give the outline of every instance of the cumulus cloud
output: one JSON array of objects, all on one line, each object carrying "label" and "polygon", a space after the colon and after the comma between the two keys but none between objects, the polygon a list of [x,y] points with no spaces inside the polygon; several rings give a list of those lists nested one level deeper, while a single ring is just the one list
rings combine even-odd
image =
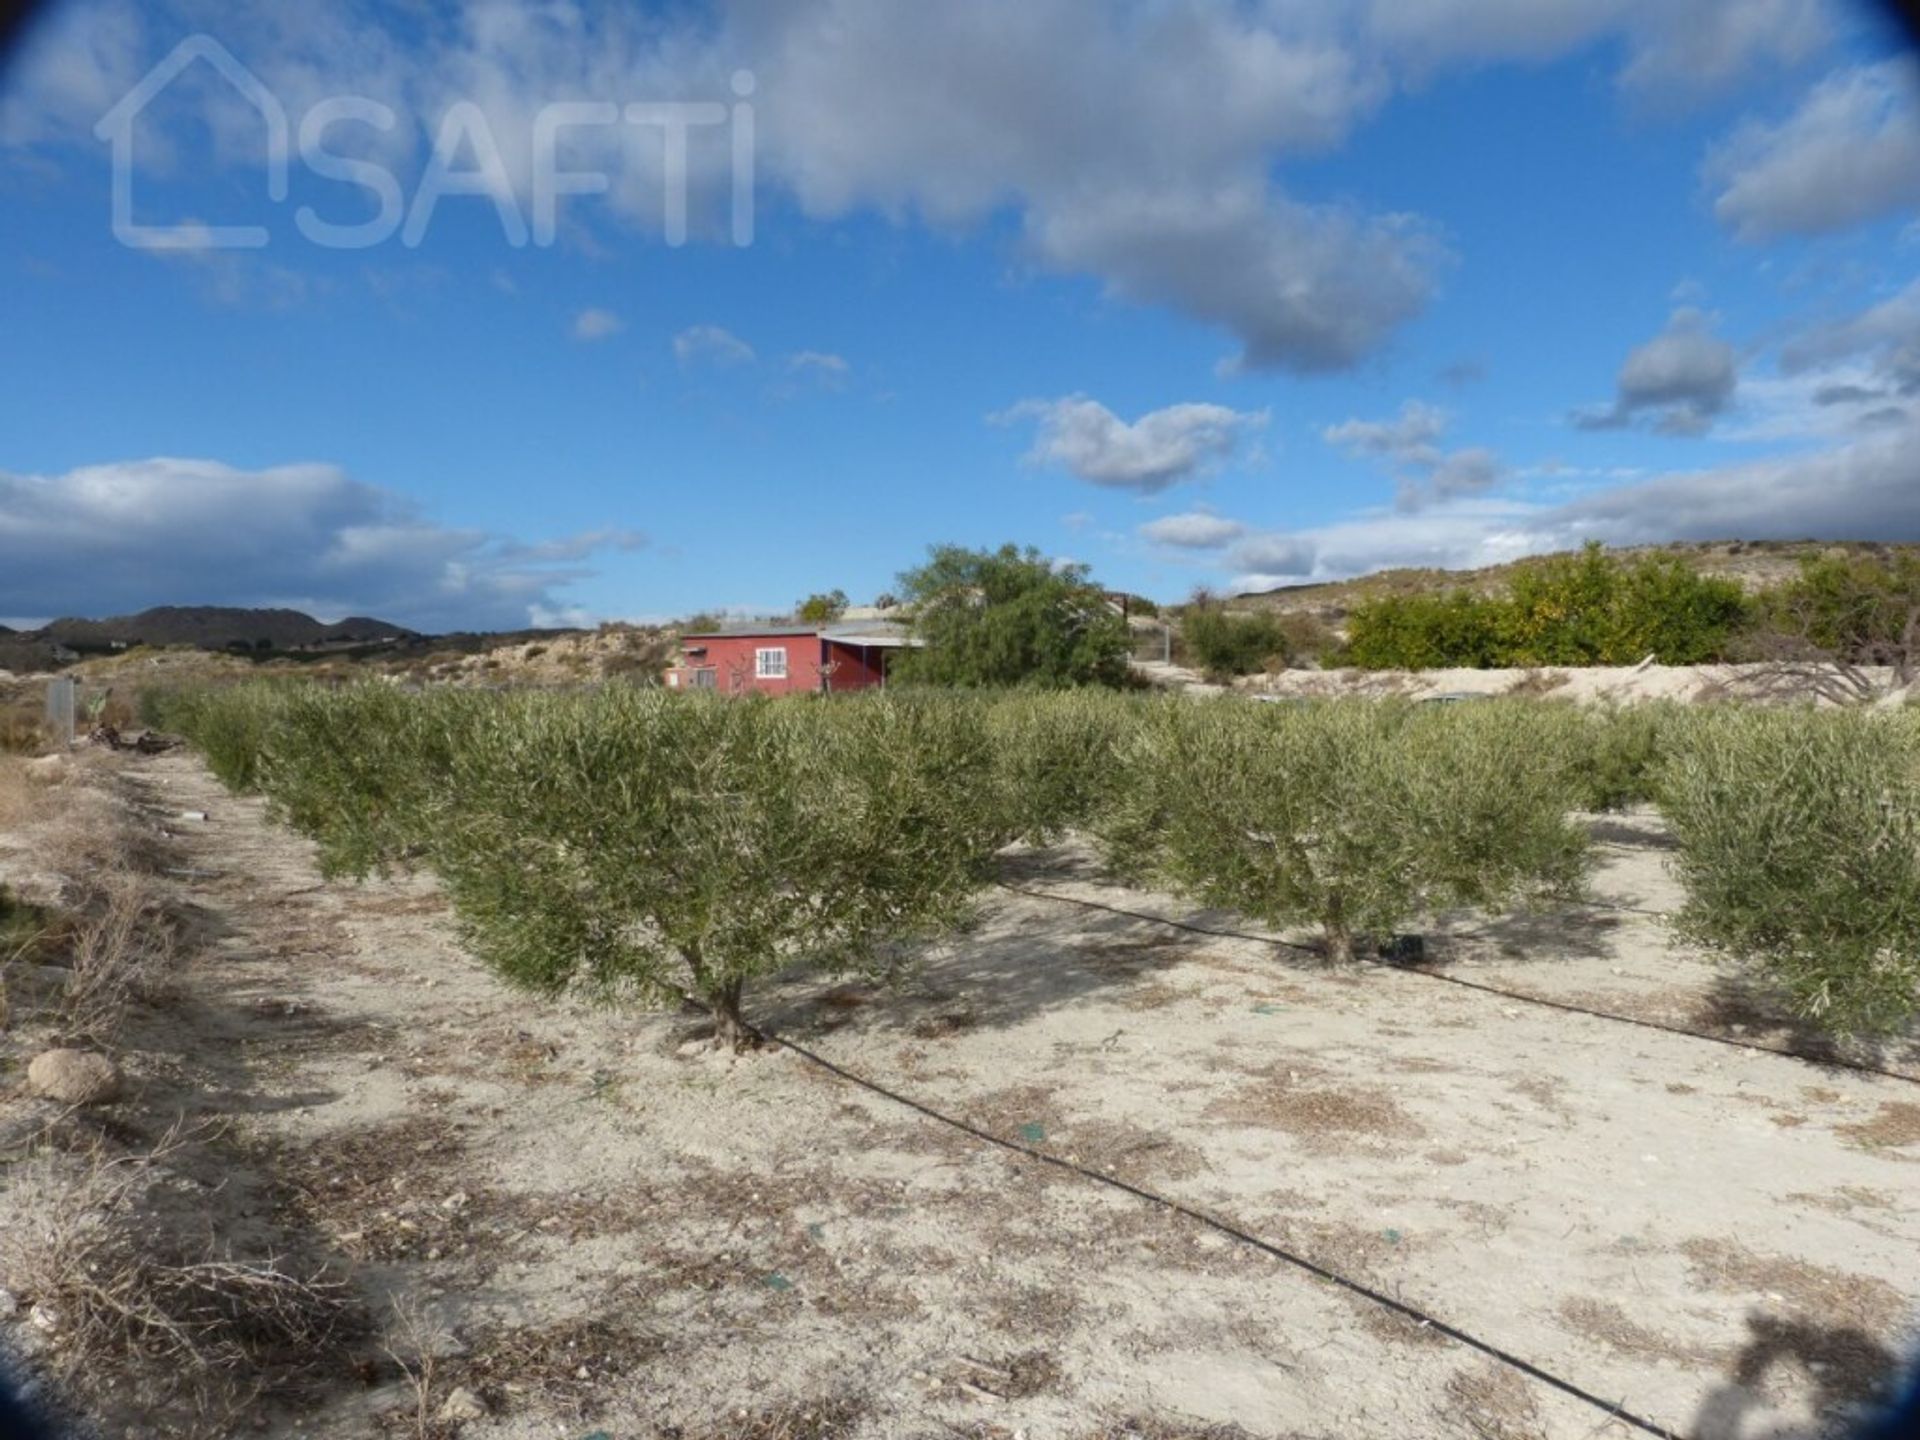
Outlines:
[{"label": "cumulus cloud", "polygon": [[1437,443],[1446,431],[1448,420],[1446,412],[1437,407],[1415,400],[1404,402],[1399,417],[1388,421],[1367,421],[1351,419],[1323,430],[1323,437],[1328,443],[1358,455],[1386,459],[1400,464],[1431,465],[1439,461]]},{"label": "cumulus cloud", "polygon": [[[975,226],[1011,212],[1040,266],[1095,277],[1119,300],[1169,308],[1227,333],[1239,368],[1316,373],[1351,366],[1378,351],[1428,302],[1447,251],[1434,227],[1415,216],[1304,201],[1278,178],[1285,163],[1334,149],[1403,87],[1448,66],[1552,59],[1590,46],[1615,45],[1623,84],[1640,92],[1729,78],[1761,62],[1800,60],[1826,37],[1822,0],[1353,0],[1347,4],[1086,4],[1084,0],[972,0],[966,5],[911,5],[872,0],[718,0],[710,7],[471,3],[411,7],[409,26],[367,26],[357,6],[230,6],[218,15],[217,35],[263,77],[296,118],[322,96],[357,93],[389,105],[403,120],[385,135],[359,126],[351,141],[416,176],[449,104],[475,103],[499,152],[500,188],[526,208],[531,200],[536,115],[551,101],[732,101],[735,69],[754,73],[759,177],[818,219],[866,213],[943,228]],[[58,39],[33,48],[0,116],[0,142],[41,145],[79,132],[179,35],[209,27],[202,0],[73,0]],[[666,145],[629,127],[578,125],[562,136],[562,165],[609,176],[606,196],[569,202],[562,223],[596,229],[605,219],[657,233],[667,217]],[[731,233],[732,156],[726,127],[698,127],[690,133],[688,226],[695,237]],[[258,142],[244,143],[244,116],[203,108],[223,163],[258,165]]]},{"label": "cumulus cloud", "polygon": [[1841,361],[1858,360],[1864,364],[1870,385],[1852,384],[1847,396],[1829,395],[1829,403],[1841,399],[1873,399],[1920,394],[1920,282],[1916,280],[1892,296],[1842,320],[1819,325],[1794,338],[1781,348],[1782,367],[1790,374],[1803,374]]},{"label": "cumulus cloud", "polygon": [[751,363],[756,359],[756,352],[748,343],[724,328],[716,325],[697,325],[684,330],[675,336],[673,346],[676,359],[684,369],[703,365],[724,368]]},{"label": "cumulus cloud", "polygon": [[1350,419],[1321,432],[1326,442],[1357,456],[1384,461],[1399,478],[1398,509],[1413,512],[1432,502],[1485,491],[1499,482],[1505,471],[1497,455],[1487,447],[1473,447],[1447,452],[1440,445],[1451,420],[1444,410],[1421,401],[1408,400],[1395,419],[1380,421]]},{"label": "cumulus cloud", "polygon": [[1264,534],[1248,537],[1233,548],[1228,562],[1245,577],[1256,578],[1263,583],[1247,585],[1243,588],[1271,588],[1277,585],[1302,581],[1311,577],[1319,561],[1318,543],[1311,535]]},{"label": "cumulus cloud", "polygon": [[1203,550],[1218,549],[1244,536],[1248,528],[1241,522],[1206,512],[1186,512],[1162,517],[1139,526],[1139,533],[1153,543],[1181,549]]},{"label": "cumulus cloud", "polygon": [[290,606],[328,617],[366,613],[425,630],[524,627],[535,607],[556,612],[555,591],[590,574],[587,562],[598,552],[638,549],[645,539],[632,532],[605,531],[536,544],[433,523],[397,494],[353,479],[333,465],[304,464],[249,471],[208,460],[159,458],[86,467],[51,477],[0,472],[0,615],[117,614],[164,603]]},{"label": "cumulus cloud", "polygon": [[1626,59],[1617,79],[1623,88],[1638,93],[1661,93],[1727,83],[1760,63],[1797,63],[1817,51],[1832,32],[1825,0],[1369,0],[1369,27],[1387,53],[1417,68],[1495,60],[1546,61],[1613,35],[1626,39]]},{"label": "cumulus cloud", "polygon": [[1105,406],[1083,395],[1051,400],[1029,400],[990,418],[1000,424],[1032,419],[1037,425],[1035,443],[1025,458],[1031,464],[1060,466],[1089,483],[1151,495],[1197,476],[1209,466],[1232,457],[1249,434],[1267,426],[1269,411],[1240,412],[1215,404],[1193,403],[1171,405],[1127,423]]},{"label": "cumulus cloud", "polygon": [[1815,86],[1791,116],[1775,126],[1751,120],[1709,155],[1705,175],[1717,187],[1716,217],[1743,240],[1762,240],[1785,234],[1811,235],[1836,230],[1920,204],[1920,76],[1907,58],[1837,70]]},{"label": "cumulus cloud", "polygon": [[625,329],[624,321],[611,311],[599,308],[586,308],[576,315],[571,326],[572,337],[577,341],[589,343],[609,338]]},{"label": "cumulus cloud", "polygon": [[1355,575],[1390,567],[1472,568],[1574,547],[1592,538],[1614,546],[1716,539],[1857,539],[1865,535],[1900,543],[1920,540],[1920,417],[1905,415],[1843,443],[1812,453],[1658,476],[1600,488],[1554,504],[1517,496],[1473,496],[1440,503],[1414,516],[1380,510],[1312,529],[1251,537],[1229,554],[1243,588]]},{"label": "cumulus cloud", "polygon": [[1738,382],[1738,363],[1735,348],[1712,333],[1710,319],[1697,309],[1685,306],[1674,311],[1664,332],[1631,351],[1618,374],[1616,399],[1610,408],[1575,413],[1574,423],[1586,429],[1623,428],[1648,418],[1662,434],[1697,435],[1705,433],[1730,402]]}]

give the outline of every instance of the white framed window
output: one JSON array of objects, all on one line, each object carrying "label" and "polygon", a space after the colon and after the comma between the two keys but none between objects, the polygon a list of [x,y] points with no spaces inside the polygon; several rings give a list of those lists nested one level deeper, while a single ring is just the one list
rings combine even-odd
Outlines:
[{"label": "white framed window", "polygon": [[787,651],[784,647],[756,649],[756,677],[762,679],[784,679],[788,676]]}]

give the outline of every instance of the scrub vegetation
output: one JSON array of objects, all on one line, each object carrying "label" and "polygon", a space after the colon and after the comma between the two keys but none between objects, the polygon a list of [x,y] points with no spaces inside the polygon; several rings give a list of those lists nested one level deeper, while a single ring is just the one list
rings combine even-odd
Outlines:
[{"label": "scrub vegetation", "polygon": [[587,694],[489,694],[257,686],[176,696],[167,709],[229,784],[264,791],[279,816],[314,840],[329,872],[360,876],[397,864],[424,864],[443,877],[475,952],[515,984],[705,1007],[725,1043],[751,1043],[743,1001],[752,981],[799,966],[885,977],[922,941],[961,925],[1003,845],[1093,835],[1111,869],[1277,925],[1316,926],[1329,958],[1348,960],[1422,916],[1459,907],[1521,909],[1578,895],[1587,855],[1582,813],[1658,802],[1679,837],[1687,934],[1748,966],[1810,1021],[1840,1032],[1887,1031],[1912,1014],[1920,954],[1920,730],[1908,715],[1641,706],[1594,710],[1526,698],[1448,707],[1354,700],[1280,705],[1121,695],[1099,689],[957,693],[903,687],[864,696],[720,699],[614,687]]}]

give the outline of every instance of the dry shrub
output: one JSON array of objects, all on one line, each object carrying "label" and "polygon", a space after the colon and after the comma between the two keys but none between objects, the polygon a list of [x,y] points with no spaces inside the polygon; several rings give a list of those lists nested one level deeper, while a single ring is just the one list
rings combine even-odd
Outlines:
[{"label": "dry shrub", "polygon": [[111,1045],[132,1006],[159,999],[171,975],[177,942],[171,918],[151,884],[140,874],[123,871],[100,876],[92,905],[76,924],[70,951],[71,976],[64,990],[62,1027],[71,1038]]},{"label": "dry shrub", "polygon": [[0,830],[13,830],[40,817],[43,792],[22,760],[0,753]]},{"label": "dry shrub", "polygon": [[1491,1363],[1455,1373],[1446,1386],[1446,1416],[1454,1432],[1484,1440],[1533,1440],[1542,1433],[1536,1403],[1526,1381],[1512,1371]]},{"label": "dry shrub", "polygon": [[189,1142],[176,1130],[149,1153],[113,1158],[97,1147],[74,1155],[40,1149],[9,1176],[6,1226],[0,1229],[0,1279],[31,1312],[45,1341],[34,1361],[53,1379],[64,1403],[91,1414],[122,1407],[151,1421],[164,1414],[192,1432],[219,1433],[243,1408],[312,1372],[351,1331],[343,1288],[319,1272],[290,1267],[277,1257],[244,1258],[230,1253],[207,1235],[186,1232],[182,1209],[165,1205],[170,1159]]}]

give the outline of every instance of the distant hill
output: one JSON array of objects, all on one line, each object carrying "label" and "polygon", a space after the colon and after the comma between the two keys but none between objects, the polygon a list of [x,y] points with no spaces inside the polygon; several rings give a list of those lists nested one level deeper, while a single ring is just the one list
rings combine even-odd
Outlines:
[{"label": "distant hill", "polygon": [[355,617],[328,624],[295,610],[168,606],[150,609],[135,615],[98,619],[60,618],[36,633],[37,637],[82,651],[142,644],[157,647],[184,645],[207,649],[245,648],[274,651],[393,642],[415,638],[416,632],[377,619]]},{"label": "distant hill", "polygon": [[[1530,562],[1523,560],[1468,571],[1427,568],[1388,569],[1346,580],[1305,584],[1234,595],[1228,602],[1235,610],[1267,610],[1285,613],[1304,612],[1338,625],[1356,605],[1388,596],[1440,593],[1462,588],[1489,595],[1502,591],[1517,568]],[[1915,546],[1862,541],[1714,541],[1616,548],[1612,553],[1625,557],[1650,555],[1680,558],[1703,574],[1735,579],[1750,591],[1767,589],[1796,575],[1801,559],[1830,553],[1883,555],[1920,549]]]},{"label": "distant hill", "polygon": [[376,618],[356,617],[328,623],[291,609],[165,606],[130,615],[98,619],[65,617],[37,630],[21,631],[0,627],[0,670],[29,673],[56,669],[78,657],[116,652],[143,646],[157,649],[184,647],[212,651],[244,652],[254,657],[377,652],[424,645],[430,637]]}]

